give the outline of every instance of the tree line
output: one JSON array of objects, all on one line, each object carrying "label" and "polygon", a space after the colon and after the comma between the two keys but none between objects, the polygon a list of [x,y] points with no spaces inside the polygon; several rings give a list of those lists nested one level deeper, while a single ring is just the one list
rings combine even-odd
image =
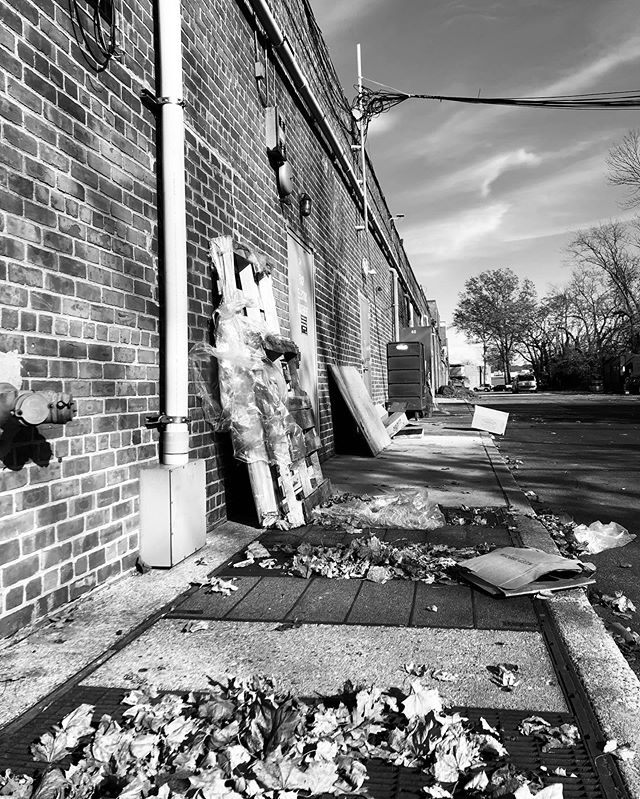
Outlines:
[{"label": "tree line", "polygon": [[[640,353],[640,216],[628,222],[611,221],[577,232],[567,248],[567,254],[573,264],[568,282],[564,287],[551,289],[544,297],[538,298],[535,285],[528,279],[521,280],[511,268],[488,270],[467,280],[454,312],[453,324],[471,340],[482,345],[485,363],[504,372],[506,381],[510,382],[512,365],[517,357],[528,361],[541,384],[558,389],[580,388],[602,381],[605,362],[626,352]],[[640,131],[632,130],[611,149],[607,160],[609,181],[628,190],[624,205],[629,208],[640,208]]]}]

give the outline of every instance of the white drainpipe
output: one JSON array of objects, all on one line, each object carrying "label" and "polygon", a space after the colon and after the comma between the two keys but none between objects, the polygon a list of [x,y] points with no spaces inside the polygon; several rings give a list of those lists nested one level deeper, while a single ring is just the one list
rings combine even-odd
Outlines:
[{"label": "white drainpipe", "polygon": [[189,461],[188,400],[188,333],[185,177],[181,20],[180,0],[160,0],[157,4],[157,18],[159,46],[159,96],[161,129],[162,223],[164,267],[164,357],[163,361],[164,411],[160,418],[161,444],[161,462],[166,465],[183,465]]}]

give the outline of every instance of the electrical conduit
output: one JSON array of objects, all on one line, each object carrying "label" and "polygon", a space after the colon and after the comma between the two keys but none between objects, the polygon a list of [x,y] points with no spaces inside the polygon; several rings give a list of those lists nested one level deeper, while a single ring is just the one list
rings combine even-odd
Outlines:
[{"label": "electrical conduit", "polygon": [[[340,144],[327,120],[326,116],[300,68],[293,52],[285,35],[280,28],[265,0],[248,0],[249,4],[261,23],[273,47],[278,53],[285,68],[302,98],[306,103],[308,107],[335,155],[338,159],[347,175],[349,182],[359,195],[364,210],[365,203],[365,194],[351,163],[344,153]],[[394,256],[391,245],[376,218],[369,214],[369,223],[375,230],[387,248],[391,260],[396,271],[400,274],[400,268]]]}]

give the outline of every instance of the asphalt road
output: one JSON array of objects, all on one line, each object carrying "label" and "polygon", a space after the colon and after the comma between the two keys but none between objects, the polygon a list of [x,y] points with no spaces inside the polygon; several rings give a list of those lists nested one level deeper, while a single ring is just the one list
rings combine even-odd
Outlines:
[{"label": "asphalt road", "polygon": [[[609,610],[595,606],[606,622],[616,621],[640,633],[640,396],[586,395],[547,393],[530,394],[479,394],[478,401],[490,407],[510,413],[505,437],[495,436],[496,444],[503,455],[508,456],[516,480],[523,489],[534,491],[540,501],[532,503],[538,513],[568,514],[578,523],[589,524],[597,520],[607,523],[614,520],[638,537],[631,544],[588,557],[597,567],[597,589],[607,595],[619,590],[639,608],[630,619],[617,617]],[[640,650],[627,656],[635,672],[640,675]],[[516,459],[523,462],[514,466]]]}]

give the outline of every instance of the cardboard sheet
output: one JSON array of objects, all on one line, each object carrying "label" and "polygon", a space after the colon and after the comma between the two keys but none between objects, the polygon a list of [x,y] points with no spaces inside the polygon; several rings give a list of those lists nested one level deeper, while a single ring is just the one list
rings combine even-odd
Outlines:
[{"label": "cardboard sheet", "polygon": [[459,566],[460,574],[463,578],[494,595],[515,596],[526,594],[534,594],[540,591],[554,591],[587,585],[595,582],[592,572],[587,572],[579,561],[569,559],[533,548],[503,547],[481,556],[464,561]]},{"label": "cardboard sheet", "polygon": [[485,407],[481,405],[475,405],[474,413],[471,424],[471,428],[483,430],[495,434],[503,435],[505,431],[509,415],[508,413]]}]

